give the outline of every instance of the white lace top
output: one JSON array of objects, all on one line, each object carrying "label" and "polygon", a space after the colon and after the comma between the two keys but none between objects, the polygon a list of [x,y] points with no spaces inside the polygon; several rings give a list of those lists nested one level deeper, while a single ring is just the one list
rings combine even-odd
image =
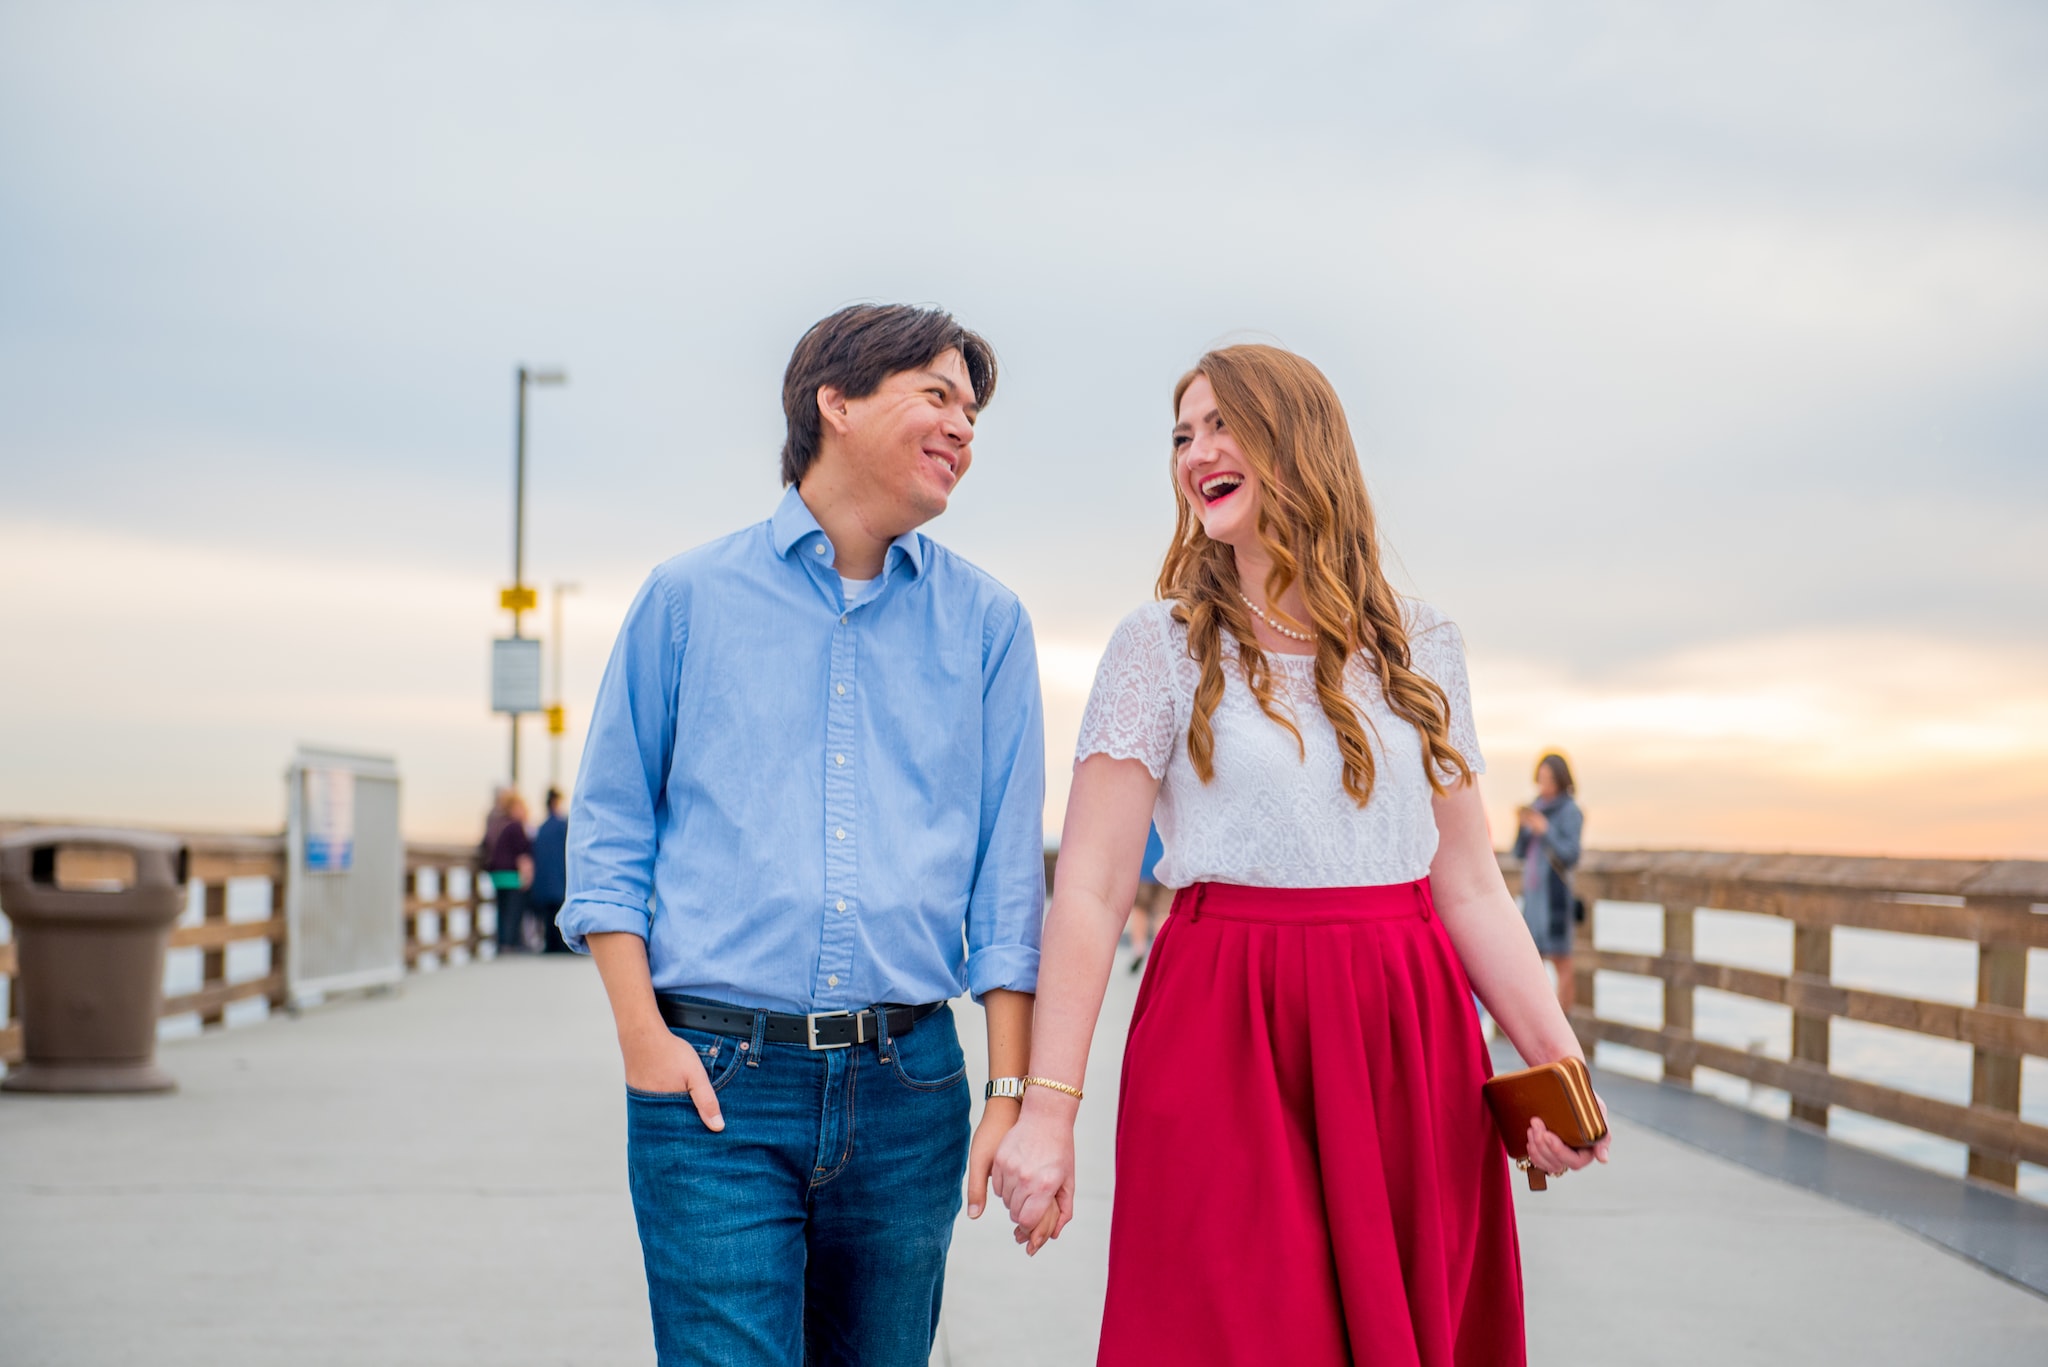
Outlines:
[{"label": "white lace top", "polygon": [[[1186,628],[1172,619],[1170,603],[1153,601],[1120,622],[1100,663],[1081,726],[1076,762],[1094,754],[1139,759],[1162,784],[1154,817],[1165,849],[1155,877],[1175,889],[1201,880],[1274,887],[1362,886],[1408,882],[1427,876],[1438,841],[1419,733],[1384,702],[1377,677],[1361,656],[1350,661],[1346,686],[1372,738],[1377,773],[1371,799],[1362,810],[1344,790],[1338,739],[1315,694],[1312,657],[1268,653],[1275,703],[1289,713],[1303,736],[1305,760],[1293,737],[1261,711],[1237,668],[1235,641],[1223,636],[1225,691],[1213,717],[1215,781],[1202,784],[1186,754],[1186,736],[1200,667],[1188,655]],[[1449,740],[1477,774],[1485,769],[1472,718],[1462,635],[1454,623],[1418,600],[1404,600],[1413,667],[1440,685],[1450,700]]]}]

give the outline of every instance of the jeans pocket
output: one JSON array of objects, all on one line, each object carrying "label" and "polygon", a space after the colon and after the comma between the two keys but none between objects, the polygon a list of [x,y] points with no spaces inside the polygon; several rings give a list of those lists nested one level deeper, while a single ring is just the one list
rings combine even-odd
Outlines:
[{"label": "jeans pocket", "polygon": [[[720,1092],[735,1075],[745,1057],[744,1040],[691,1029],[670,1026],[670,1033],[693,1047],[697,1052],[714,1092]],[[694,1105],[687,1092],[646,1092],[628,1086],[628,1097],[650,1101],[683,1102]]]},{"label": "jeans pocket", "polygon": [[965,1060],[951,1014],[951,1007],[947,1007],[922,1021],[910,1034],[894,1037],[890,1067],[898,1080],[912,1089],[930,1092],[942,1091],[960,1084],[966,1075]]}]

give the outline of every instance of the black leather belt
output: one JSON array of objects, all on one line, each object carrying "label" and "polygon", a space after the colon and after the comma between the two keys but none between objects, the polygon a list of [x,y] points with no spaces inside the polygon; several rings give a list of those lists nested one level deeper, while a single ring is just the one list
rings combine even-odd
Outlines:
[{"label": "black leather belt", "polygon": [[[804,1045],[813,1050],[839,1049],[878,1039],[879,1031],[874,1008],[857,1012],[841,1011],[800,1014],[767,1012],[763,1039],[772,1043]],[[657,996],[661,1017],[671,1026],[742,1038],[752,1037],[757,1012],[736,1006],[711,1007]],[[917,1023],[941,1009],[946,1002],[909,1006],[887,1006],[887,1023],[891,1036],[908,1035]]]}]

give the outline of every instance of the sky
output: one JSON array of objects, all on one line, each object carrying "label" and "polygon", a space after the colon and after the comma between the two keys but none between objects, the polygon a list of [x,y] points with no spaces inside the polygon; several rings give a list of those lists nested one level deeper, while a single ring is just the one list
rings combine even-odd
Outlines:
[{"label": "sky", "polygon": [[[1344,397],[1400,588],[1443,607],[1466,632],[1491,813],[1503,831],[1545,747],[1572,756],[1594,845],[2048,857],[2048,82],[2048,13],[2031,4],[1097,4],[0,5],[0,816],[126,820],[194,829],[276,829],[293,746],[321,742],[396,756],[409,835],[467,839],[506,763],[506,723],[487,711],[488,641],[508,627],[513,366],[560,363],[571,381],[531,399],[528,580],[564,598],[565,776],[625,603],[661,559],[766,516],[777,498],[781,367],[808,323],[857,299],[940,303],[993,341],[1003,369],[968,479],[931,533],[1018,590],[1036,624],[1048,714],[1048,835],[1057,834],[1081,709],[1102,644],[1150,590],[1173,518],[1165,455],[1172,383],[1211,344],[1271,340],[1313,359]],[[528,722],[526,786],[546,782],[550,748]]]}]

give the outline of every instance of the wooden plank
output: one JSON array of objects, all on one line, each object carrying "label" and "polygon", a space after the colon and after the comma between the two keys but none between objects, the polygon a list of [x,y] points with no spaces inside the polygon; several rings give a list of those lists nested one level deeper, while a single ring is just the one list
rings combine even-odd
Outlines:
[{"label": "wooden plank", "polygon": [[[1831,979],[1832,926],[1801,923],[1794,926],[1793,969],[1795,978],[1826,983]],[[1829,1064],[1831,1019],[1828,1014],[1794,1005],[1792,1021],[1791,1055],[1793,1059],[1816,1067],[1825,1072]],[[1791,1109],[1792,1118],[1826,1129],[1828,1108],[1824,1105],[1794,1098]]]},{"label": "wooden plank", "polygon": [[435,842],[407,842],[405,850],[407,868],[434,867],[477,867],[480,863],[478,846]]},{"label": "wooden plank", "polygon": [[11,941],[0,943],[0,977],[10,978],[18,974],[18,960],[16,944]]},{"label": "wooden plank", "polygon": [[284,874],[284,838],[281,834],[262,836],[191,835],[186,838],[190,859],[187,877],[200,882],[223,882],[232,878],[252,878],[281,879]]},{"label": "wooden plank", "polygon": [[165,999],[161,1014],[166,1017],[196,1012],[205,1020],[210,1019],[218,1021],[228,1003],[262,996],[276,1001],[285,989],[284,976],[280,970],[260,978],[237,983],[212,985],[194,993]]},{"label": "wooden plank", "polygon": [[[204,924],[211,928],[226,926],[226,881],[208,881],[203,888],[204,912]],[[224,943],[202,950],[202,980],[204,987],[213,987],[224,983],[226,976],[226,952]],[[218,1006],[201,1010],[202,1026],[220,1024],[223,1019],[222,1009]]]},{"label": "wooden plank", "polygon": [[[1975,898],[2002,898],[2019,904],[2048,903],[2048,861],[1914,859],[1719,851],[1631,851],[1588,850],[1581,861],[1579,873],[1623,880],[1658,876],[1705,882],[1853,891],[1874,894],[1906,893]],[[1645,898],[1650,901],[1684,900]]]},{"label": "wooden plank", "polygon": [[168,940],[168,948],[199,948],[209,950],[220,950],[230,943],[253,940],[266,940],[282,942],[286,934],[286,923],[281,919],[261,921],[239,922],[206,922],[196,926],[181,926],[173,929]]},{"label": "wooden plank", "polygon": [[[1674,968],[1663,980],[1663,1015],[1665,1030],[1676,1037],[1690,1039],[1694,1026],[1694,986],[1691,973],[1684,971],[1694,964],[1694,908],[1683,905],[1666,905],[1663,909],[1664,959]],[[1666,1056],[1663,1071],[1665,1081],[1691,1085],[1694,1066],[1689,1052],[1678,1050]]]},{"label": "wooden plank", "polygon": [[0,1028],[0,1061],[11,1065],[20,1062],[23,1056],[22,1026],[18,1023]]},{"label": "wooden plank", "polygon": [[[2019,1113],[2021,1097],[2022,1056],[2016,1050],[1987,1048],[1980,1046],[1973,1051],[1971,1103],[1975,1106],[2012,1114]],[[1979,949],[1978,1001],[1988,1008],[2023,1011],[2026,999],[2027,951],[1986,945]],[[1973,1146],[1968,1157],[1969,1175],[2010,1187],[2018,1186],[2018,1166],[2011,1159]]]},{"label": "wooden plank", "polygon": [[1773,916],[1815,926],[1843,926],[2023,947],[2048,948],[2048,914],[2033,913],[2023,904],[2007,900],[1975,902],[1959,906],[1892,900],[1892,894],[1699,879],[1654,872],[1619,875],[1580,873],[1580,884],[1587,897],[1650,903],[1679,904]]},{"label": "wooden plank", "polygon": [[406,947],[407,967],[412,967],[422,956],[439,955],[446,964],[448,955],[459,949],[475,956],[478,942],[469,939],[457,938],[425,942],[410,942]]},{"label": "wooden plank", "polygon": [[1942,1137],[1958,1140],[1988,1154],[2010,1160],[2048,1164],[2048,1127],[2026,1123],[2016,1115],[1977,1106],[1962,1106],[1839,1075],[1798,1060],[1786,1061],[1696,1039],[1681,1040],[1652,1029],[1574,1014],[1573,1023],[1583,1037],[1606,1040],[1663,1055],[1687,1045],[1697,1064],[1783,1090],[1795,1099],[1816,1106],[1836,1105]]},{"label": "wooden plank", "polygon": [[188,876],[192,881],[209,882],[224,882],[230,879],[253,878],[275,879],[283,876],[283,856],[230,853],[199,854],[193,853],[188,866]]},{"label": "wooden plank", "polygon": [[465,909],[468,904],[467,899],[448,897],[430,899],[408,898],[404,904],[404,913],[408,916],[416,916],[427,913],[438,913],[444,915]]},{"label": "wooden plank", "polygon": [[1811,1014],[1835,1016],[2014,1053],[2048,1057],[2048,1019],[2005,1007],[1978,1007],[1908,998],[1842,986],[1817,979],[1785,976],[1712,963],[1675,961],[1657,956],[1597,950],[1591,960],[1598,970],[1677,981],[1783,1005]]}]

